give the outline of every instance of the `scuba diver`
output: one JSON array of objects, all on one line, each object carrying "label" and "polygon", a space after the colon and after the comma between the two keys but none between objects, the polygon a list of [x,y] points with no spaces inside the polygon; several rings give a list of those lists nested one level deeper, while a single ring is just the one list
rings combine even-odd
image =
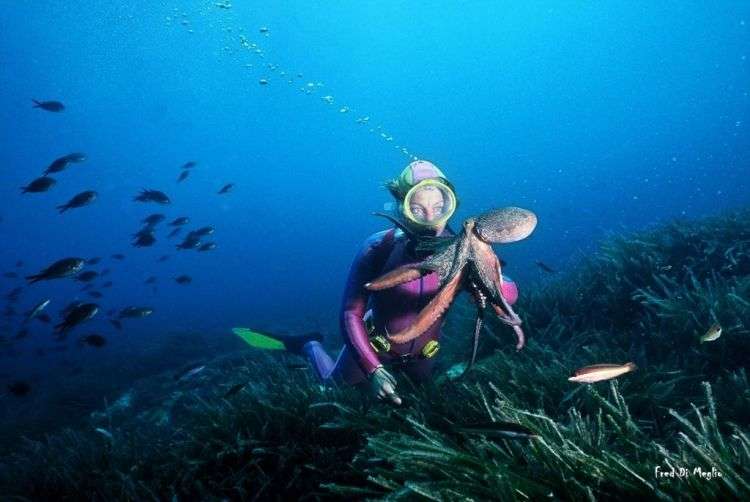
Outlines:
[{"label": "scuba diver", "polygon": [[[439,292],[439,281],[436,271],[392,288],[370,292],[365,287],[366,283],[400,266],[421,261],[429,255],[416,249],[420,238],[449,237],[456,235],[447,224],[459,204],[453,186],[440,169],[428,161],[418,160],[409,164],[396,179],[389,181],[386,186],[397,202],[396,227],[376,233],[367,238],[351,265],[340,311],[340,329],[345,343],[335,362],[321,345],[322,337],[318,332],[301,335],[272,335],[248,330],[235,332],[253,346],[282,349],[307,357],[321,381],[357,385],[367,381],[374,395],[400,406],[401,400],[396,391],[396,379],[391,372],[404,373],[415,383],[430,380],[439,344],[444,315],[439,318],[421,335],[406,343],[394,343],[388,339],[388,334],[399,332],[412,324],[419,313]],[[507,276],[503,276],[502,295],[511,306],[518,297],[517,286]]]}]

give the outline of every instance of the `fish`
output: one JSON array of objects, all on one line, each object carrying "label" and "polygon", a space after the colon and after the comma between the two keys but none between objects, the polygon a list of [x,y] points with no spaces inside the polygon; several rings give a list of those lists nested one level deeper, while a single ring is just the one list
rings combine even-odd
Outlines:
[{"label": "fish", "polygon": [[191,172],[186,170],[181,172],[177,180],[178,183],[183,181],[188,178],[188,177],[190,173]]},{"label": "fish", "polygon": [[227,193],[235,186],[234,183],[229,183],[225,185],[216,193],[221,194],[225,194]]},{"label": "fish", "polygon": [[198,229],[190,232],[188,235],[198,236],[199,237],[213,234],[215,231],[214,227],[209,225],[210,226],[205,226]]},{"label": "fish", "polygon": [[198,251],[203,252],[213,250],[217,248],[217,247],[216,243],[210,242],[206,242],[208,243],[203,243],[198,249]]},{"label": "fish", "polygon": [[8,391],[15,396],[20,397],[26,396],[30,393],[31,389],[30,385],[24,381],[15,381],[7,385]]},{"label": "fish", "polygon": [[89,282],[93,280],[99,276],[98,272],[91,270],[87,271],[82,272],[76,276],[75,280],[79,281],[80,282]]},{"label": "fish", "polygon": [[41,177],[37,178],[24,187],[21,187],[22,193],[38,193],[45,192],[55,185],[56,180],[50,177],[46,176]]},{"label": "fish", "polygon": [[68,312],[63,321],[54,327],[56,332],[62,335],[63,334],[77,325],[93,318],[98,312],[98,305],[91,303],[84,303],[75,306]]},{"label": "fish", "polygon": [[94,429],[97,433],[101,434],[111,441],[114,441],[114,437],[113,437],[112,433],[105,429],[103,428],[97,427]]},{"label": "fish", "polygon": [[122,322],[116,319],[110,319],[109,321],[117,330],[122,331]]},{"label": "fish", "polygon": [[87,260],[86,259],[86,264],[93,265],[98,264],[101,260],[101,258],[99,257],[94,257]]},{"label": "fish", "polygon": [[485,422],[473,424],[466,426],[454,427],[455,430],[463,433],[484,435],[492,437],[492,436],[509,439],[524,439],[541,438],[538,434],[532,430],[518,423],[512,422],[498,421],[500,422]]},{"label": "fish", "polygon": [[4,277],[14,279],[12,278],[17,278],[20,276],[15,272],[6,272],[2,274]]},{"label": "fish", "polygon": [[83,344],[89,345],[93,347],[100,348],[107,344],[107,340],[103,336],[96,334],[90,334],[81,338],[80,342]]},{"label": "fish", "polygon": [[137,237],[133,243],[133,246],[138,247],[148,247],[153,245],[156,241],[153,231],[149,231],[142,233],[140,233],[144,231],[140,231]]},{"label": "fish", "polygon": [[118,315],[118,318],[122,319],[125,318],[143,318],[150,315],[155,311],[149,307],[141,307],[129,306],[122,309]]},{"label": "fish", "polygon": [[79,163],[85,161],[87,158],[86,154],[81,152],[76,152],[68,154],[64,157],[68,162]]},{"label": "fish", "polygon": [[175,236],[180,232],[182,228],[180,227],[176,227],[168,234],[168,238],[171,238]]},{"label": "fish", "polygon": [[543,262],[539,260],[536,260],[535,263],[539,268],[545,272],[550,273],[555,273],[558,271],[554,269],[553,269]]},{"label": "fish", "polygon": [[157,190],[147,189],[142,189],[139,195],[135,196],[133,200],[141,202],[153,202],[161,204],[170,204],[170,200],[168,196],[163,192]]},{"label": "fish", "polygon": [[88,295],[93,298],[100,299],[104,296],[103,295],[101,292],[97,291],[91,291],[87,293],[89,294]]},{"label": "fish", "polygon": [[188,217],[179,217],[175,219],[169,224],[172,226],[181,226],[186,224],[190,221]]},{"label": "fish", "polygon": [[91,190],[87,190],[76,195],[72,198],[65,204],[56,207],[58,208],[60,215],[61,214],[70,209],[75,208],[79,208],[87,205],[91,203],[95,200],[97,196],[97,192]]},{"label": "fish", "polygon": [[52,161],[43,173],[44,177],[46,175],[63,171],[68,165],[70,161],[67,156],[63,156]]},{"label": "fish", "polygon": [[159,262],[163,262],[167,261],[170,257],[169,255],[162,255],[156,260]]},{"label": "fish", "polygon": [[192,282],[192,278],[190,276],[186,275],[181,275],[177,277],[176,276],[175,281],[179,284],[188,284]]},{"label": "fish", "polygon": [[103,268],[100,273],[100,277],[103,277],[109,274],[110,273],[110,269],[108,268]]},{"label": "fish", "polygon": [[304,363],[289,363],[286,365],[287,369],[294,370],[304,370],[309,369],[309,365]]},{"label": "fish", "polygon": [[29,313],[26,318],[27,322],[35,317],[39,316],[46,307],[50,304],[51,300],[50,299],[46,299],[39,302]]},{"label": "fish", "polygon": [[181,243],[176,246],[177,249],[193,249],[197,248],[200,244],[199,237],[194,235],[189,234]]},{"label": "fish", "polygon": [[73,257],[61,259],[55,262],[37,274],[24,277],[29,281],[30,284],[43,280],[48,280],[68,277],[77,274],[83,267],[85,262],[86,261],[80,258]]},{"label": "fish", "polygon": [[198,365],[189,368],[175,375],[174,378],[175,381],[181,381],[189,378],[199,373],[205,369],[205,365]]},{"label": "fish", "polygon": [[719,323],[714,323],[707,331],[706,333],[699,338],[701,344],[702,343],[707,342],[714,341],[720,337],[722,333],[722,328]]},{"label": "fish", "polygon": [[143,223],[149,226],[153,226],[164,220],[166,218],[164,214],[155,213],[148,216],[142,220],[142,224]]},{"label": "fish", "polygon": [[157,282],[157,277],[153,276],[151,276],[145,280],[144,283],[147,284],[153,284]]},{"label": "fish", "polygon": [[18,260],[15,265],[18,268],[23,267],[24,263],[22,260]]},{"label": "fish", "polygon": [[35,99],[32,99],[33,104],[34,102],[33,108],[38,108],[42,109],[46,111],[55,112],[61,112],[66,108],[62,102],[52,100],[46,101],[39,101]]},{"label": "fish", "polygon": [[113,282],[111,281],[106,281],[99,287],[104,288],[110,288],[113,284]]},{"label": "fish", "polygon": [[124,260],[125,258],[126,257],[122,254],[118,254],[113,254],[110,256],[114,259],[120,260]]},{"label": "fish", "polygon": [[196,166],[198,162],[194,161],[189,161],[182,165],[183,170],[184,169],[188,169]]},{"label": "fish", "polygon": [[223,398],[227,398],[238,393],[239,392],[246,386],[248,382],[243,382],[245,383],[239,383],[232,386],[223,396]]},{"label": "fish", "polygon": [[591,383],[614,378],[637,369],[636,364],[629,362],[621,365],[617,364],[599,364],[583,367],[575,370],[572,376],[567,379],[570,381],[584,383]]}]

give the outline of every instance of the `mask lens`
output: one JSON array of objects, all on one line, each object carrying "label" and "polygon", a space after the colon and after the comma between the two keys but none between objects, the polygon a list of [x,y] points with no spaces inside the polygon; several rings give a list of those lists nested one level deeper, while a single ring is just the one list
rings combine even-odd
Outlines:
[{"label": "mask lens", "polygon": [[424,180],[409,190],[404,200],[403,210],[406,217],[415,224],[426,226],[436,226],[441,224],[451,217],[455,209],[455,196],[450,188],[436,180]]}]

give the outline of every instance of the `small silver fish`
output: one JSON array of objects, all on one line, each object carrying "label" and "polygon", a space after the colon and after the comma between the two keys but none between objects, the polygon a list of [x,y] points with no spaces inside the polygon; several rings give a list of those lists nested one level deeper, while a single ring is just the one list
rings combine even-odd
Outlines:
[{"label": "small silver fish", "polygon": [[504,422],[487,422],[461,427],[457,427],[456,430],[464,433],[485,435],[489,437],[493,436],[510,439],[527,439],[540,437],[537,433],[526,427],[520,424],[512,422]]},{"label": "small silver fish", "polygon": [[175,378],[175,380],[180,381],[187,379],[201,372],[205,367],[205,365],[201,365],[196,367],[195,367],[181,374],[178,374]]},{"label": "small silver fish", "polygon": [[574,371],[573,376],[568,378],[569,381],[585,383],[592,383],[617,377],[623,374],[636,370],[636,364],[629,362],[621,365],[615,364],[599,364],[587,366]]},{"label": "small silver fish", "polygon": [[51,301],[49,298],[38,303],[31,311],[28,315],[26,319],[27,321],[32,319],[42,312],[49,304]]},{"label": "small silver fish", "polygon": [[113,435],[108,431],[105,429],[97,427],[97,428],[93,429],[97,432],[103,435],[109,439],[111,441],[115,440],[114,439]]},{"label": "small silver fish", "polygon": [[716,340],[721,336],[722,332],[722,328],[719,323],[714,323],[708,330],[705,334],[700,337],[700,343],[702,343]]}]

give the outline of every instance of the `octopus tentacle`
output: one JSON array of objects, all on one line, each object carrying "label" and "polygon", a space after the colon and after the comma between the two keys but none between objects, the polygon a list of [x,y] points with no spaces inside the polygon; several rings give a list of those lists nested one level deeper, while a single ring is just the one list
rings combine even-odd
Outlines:
[{"label": "octopus tentacle", "polygon": [[406,343],[418,337],[428,329],[448,308],[459,291],[463,275],[463,269],[460,269],[440,291],[418,315],[414,323],[402,332],[394,334],[389,334],[388,337],[393,343]]},{"label": "octopus tentacle", "polygon": [[432,271],[426,270],[417,265],[406,265],[398,267],[366,284],[363,286],[370,291],[376,291],[386,289],[417,279]]}]

